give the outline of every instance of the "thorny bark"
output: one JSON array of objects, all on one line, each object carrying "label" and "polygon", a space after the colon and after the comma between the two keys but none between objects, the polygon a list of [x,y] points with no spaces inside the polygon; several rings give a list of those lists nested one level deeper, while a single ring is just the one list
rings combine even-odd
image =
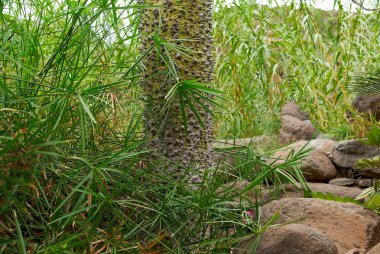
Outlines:
[{"label": "thorny bark", "polygon": [[[206,128],[203,128],[193,112],[188,109],[186,113],[188,121],[188,132],[186,132],[178,100],[174,102],[166,112],[161,112],[166,102],[165,96],[173,85],[181,81],[197,79],[201,82],[211,83],[213,79],[213,70],[214,62],[212,54],[212,0],[138,0],[139,4],[145,6],[141,11],[141,21],[139,29],[141,36],[141,46],[140,50],[142,54],[149,52],[143,60],[145,71],[142,83],[146,102],[144,115],[146,132],[150,141],[150,147],[154,148],[159,154],[184,167],[195,167],[206,168],[212,166],[213,157],[213,116],[201,107],[196,107]],[[187,49],[185,50],[169,50],[164,46],[158,47],[157,38],[166,42]],[[170,58],[174,64],[178,77],[173,76],[167,63],[162,58]],[[171,167],[172,173],[180,173],[180,167]]]}]

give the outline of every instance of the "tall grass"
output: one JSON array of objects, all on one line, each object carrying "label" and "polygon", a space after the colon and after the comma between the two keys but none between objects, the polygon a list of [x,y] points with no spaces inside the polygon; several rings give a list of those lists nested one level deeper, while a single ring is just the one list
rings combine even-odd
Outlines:
[{"label": "tall grass", "polygon": [[[133,1],[125,1],[122,6],[114,1],[29,1],[1,2],[0,45],[0,159],[0,253],[156,253],[160,252],[185,253],[196,251],[226,253],[239,238],[263,230],[258,221],[243,222],[245,210],[257,209],[258,204],[244,194],[255,189],[276,175],[276,181],[292,182],[305,181],[297,168],[288,174],[283,170],[289,166],[294,166],[304,154],[299,154],[282,166],[272,167],[250,151],[236,153],[242,158],[239,167],[228,171],[216,168],[212,178],[205,177],[200,187],[195,190],[187,185],[186,181],[167,174],[165,159],[154,157],[145,145],[145,141],[141,131],[141,108],[142,100],[139,85],[140,77],[143,70],[141,63],[144,52],[139,53],[137,28],[139,20],[138,8]],[[236,183],[243,180],[247,185],[242,190]],[[234,235],[228,234],[233,229]]]},{"label": "tall grass", "polygon": [[217,87],[226,93],[231,102],[228,113],[224,112],[217,122],[218,135],[224,137],[228,135],[246,137],[262,134],[275,134],[279,128],[279,112],[283,104],[289,101],[297,102],[303,110],[310,112],[311,119],[320,132],[329,134],[338,138],[346,138],[361,135],[366,131],[359,117],[356,124],[350,125],[346,118],[346,110],[350,108],[352,96],[347,88],[353,75],[374,70],[379,67],[379,12],[370,13],[359,10],[355,12],[345,11],[340,1],[336,1],[336,11],[323,11],[303,3],[299,6],[293,3],[286,6],[279,6],[274,8],[258,5],[253,1],[241,0],[230,6],[223,6],[223,0],[217,3],[219,11],[215,13],[214,35],[216,43],[217,66],[216,67]]},{"label": "tall grass", "polygon": [[[305,151],[296,155],[284,164],[273,166],[265,164],[266,155],[258,155],[250,148],[222,150],[234,158],[236,164],[233,168],[217,167],[212,177],[205,177],[203,183],[195,190],[187,185],[185,180],[168,175],[165,166],[168,162],[154,156],[145,145],[141,124],[142,101],[139,83],[144,67],[141,63],[144,53],[138,50],[138,9],[134,1],[53,0],[1,1],[0,35],[0,253],[156,253],[160,252],[185,253],[200,251],[207,253],[228,253],[232,245],[242,237],[262,233],[269,224],[258,220],[259,216],[247,220],[246,211],[253,209],[258,216],[260,202],[246,193],[252,193],[259,198],[261,185],[305,182],[297,166]],[[278,110],[287,99],[297,100],[305,109],[317,109],[310,115],[321,131],[333,132],[338,129],[341,136],[353,134],[343,116],[349,95],[346,89],[350,72],[371,68],[376,65],[378,48],[374,36],[378,27],[369,21],[378,19],[374,14],[351,15],[340,10],[330,18],[336,22],[331,30],[317,15],[331,15],[317,12],[304,4],[300,9],[294,6],[271,9],[242,1],[239,5],[229,9],[218,4],[215,14],[215,30],[217,65],[216,71],[217,77],[216,87],[224,91],[231,103],[217,119],[217,137],[243,137],[267,132],[273,134],[278,130]]]}]

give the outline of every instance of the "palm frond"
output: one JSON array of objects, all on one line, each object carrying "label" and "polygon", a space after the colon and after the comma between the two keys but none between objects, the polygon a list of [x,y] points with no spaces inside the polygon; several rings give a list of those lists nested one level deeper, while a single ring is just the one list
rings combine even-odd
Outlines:
[{"label": "palm frond", "polygon": [[349,85],[349,89],[353,92],[361,94],[369,94],[380,93],[380,70],[371,73],[367,73],[361,76],[360,75],[356,76],[353,78],[353,82]]},{"label": "palm frond", "polygon": [[368,159],[362,159],[357,163],[357,167],[363,169],[368,169],[379,168],[380,166],[380,156],[379,156],[377,157],[376,157]]}]

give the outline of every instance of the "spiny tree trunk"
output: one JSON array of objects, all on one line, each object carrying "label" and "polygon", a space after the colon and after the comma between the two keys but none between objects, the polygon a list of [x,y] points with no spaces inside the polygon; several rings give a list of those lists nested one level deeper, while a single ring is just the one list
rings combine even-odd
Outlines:
[{"label": "spiny tree trunk", "polygon": [[[141,21],[139,29],[141,36],[141,53],[149,52],[144,59],[145,74],[142,83],[144,90],[146,102],[145,107],[145,114],[146,132],[151,141],[151,146],[160,154],[184,167],[192,166],[205,168],[212,165],[213,129],[213,118],[210,113],[198,104],[194,104],[202,120],[199,121],[193,111],[187,107],[186,115],[188,131],[186,130],[178,97],[175,98],[173,102],[166,111],[162,111],[166,102],[165,97],[170,89],[178,82],[197,79],[201,82],[211,83],[213,79],[213,69],[214,63],[212,55],[212,0],[139,0],[140,5],[146,6],[141,11]],[[211,109],[207,101],[203,102]],[[176,166],[174,170],[180,170]],[[165,41],[164,46],[161,41]]]}]

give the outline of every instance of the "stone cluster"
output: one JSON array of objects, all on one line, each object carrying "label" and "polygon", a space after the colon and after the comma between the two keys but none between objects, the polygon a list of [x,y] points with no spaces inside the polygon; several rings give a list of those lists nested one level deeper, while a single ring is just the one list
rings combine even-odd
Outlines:
[{"label": "stone cluster", "polygon": [[[292,185],[284,185],[279,189],[272,186],[264,188],[258,198],[256,191],[245,193],[245,198],[262,204],[260,219],[263,224],[270,220],[273,215],[279,213],[279,219],[274,223],[284,226],[271,228],[261,235],[259,244],[255,247],[257,236],[252,237],[239,243],[231,252],[237,254],[247,254],[251,253],[266,254],[273,254],[280,253],[284,254],[323,253],[345,254],[380,253],[380,216],[374,212],[356,204],[313,198],[305,198],[303,191]],[[373,186],[374,181],[380,178],[380,168],[375,168],[363,170],[357,167],[358,160],[380,156],[380,147],[367,145],[358,140],[336,142],[325,137],[313,139],[315,129],[304,112],[294,103],[287,103],[282,110],[282,127],[279,139],[284,144],[292,143],[278,150],[265,162],[273,166],[279,166],[301,151],[311,149],[307,155],[301,159],[299,165],[309,183],[310,189],[315,193],[353,199],[358,197],[364,189]],[[246,139],[229,141],[223,141],[223,145],[228,144],[239,144],[244,146],[259,145],[255,140],[264,140],[263,136],[249,139],[249,144]],[[236,185],[236,189],[243,189],[251,183],[241,182]],[[236,205],[240,204],[241,200],[236,200]],[[364,199],[358,201],[364,203]]]}]

